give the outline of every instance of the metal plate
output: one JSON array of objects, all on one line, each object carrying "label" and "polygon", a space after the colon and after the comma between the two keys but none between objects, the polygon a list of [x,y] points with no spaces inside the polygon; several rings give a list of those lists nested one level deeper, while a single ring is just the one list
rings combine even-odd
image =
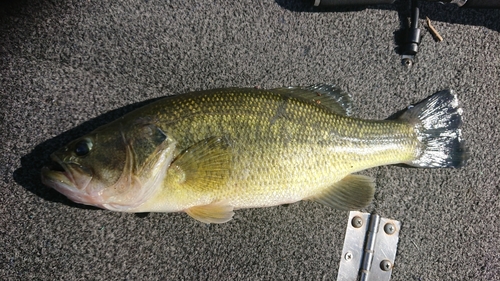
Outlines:
[{"label": "metal plate", "polygon": [[[381,218],[379,226],[377,238],[375,244],[374,256],[368,280],[389,280],[391,276],[397,250],[397,246],[399,239],[399,232],[402,224],[398,221],[385,218]],[[388,231],[392,228],[392,232]]]},{"label": "metal plate", "polygon": [[[357,280],[361,266],[361,263],[363,258],[365,237],[368,228],[370,215],[371,214],[351,211],[349,217],[347,225],[340,265],[338,274],[337,281],[350,281]],[[353,219],[356,217],[360,218],[362,223],[361,226],[353,226]]]},{"label": "metal plate", "polygon": [[383,218],[375,214],[364,213],[352,211],[349,216],[337,280],[338,281],[352,281],[357,280],[376,281],[388,281],[391,275],[396,254],[401,224],[399,221]]}]

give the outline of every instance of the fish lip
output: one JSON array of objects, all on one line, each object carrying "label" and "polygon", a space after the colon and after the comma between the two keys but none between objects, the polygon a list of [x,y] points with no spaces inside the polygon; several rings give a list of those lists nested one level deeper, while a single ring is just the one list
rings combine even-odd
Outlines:
[{"label": "fish lip", "polygon": [[105,199],[103,199],[103,187],[91,183],[94,173],[92,169],[81,165],[71,160],[71,157],[67,158],[63,161],[57,152],[49,156],[54,163],[52,166],[48,165],[43,167],[41,173],[42,182],[43,184],[52,188],[72,201],[76,203],[93,206],[106,209]]},{"label": "fish lip", "polygon": [[54,184],[49,183],[58,183],[57,185],[63,184],[65,186],[69,188],[77,188],[75,182],[74,177],[67,164],[65,163],[58,157],[54,153],[50,157],[53,162],[62,167],[63,171],[56,170],[49,166],[44,166],[42,169],[42,181],[47,182],[49,186],[54,187]]},{"label": "fish lip", "polygon": [[87,186],[78,187],[74,174],[74,168],[71,168],[71,165],[76,165],[80,170],[85,171],[82,167],[75,163],[66,163],[61,160],[57,155],[53,154],[50,157],[53,162],[61,167],[65,171],[61,171],[53,169],[49,166],[44,166],[41,173],[42,179],[42,183],[52,188],[61,193],[67,197],[71,200],[77,203],[84,203],[85,200],[82,198],[86,197],[86,192]]},{"label": "fish lip", "polygon": [[41,178],[43,184],[52,188],[58,192],[62,194],[71,200],[80,203],[81,200],[77,200],[78,196],[74,195],[81,193],[71,180],[67,175],[67,172],[57,171],[52,170],[46,166],[42,168],[42,180]]}]

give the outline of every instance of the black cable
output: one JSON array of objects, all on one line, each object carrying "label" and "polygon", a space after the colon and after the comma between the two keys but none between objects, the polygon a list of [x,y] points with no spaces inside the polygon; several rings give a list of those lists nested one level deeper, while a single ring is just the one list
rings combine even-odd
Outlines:
[{"label": "black cable", "polygon": [[410,28],[418,29],[419,11],[419,4],[418,0],[410,0],[411,9]]}]

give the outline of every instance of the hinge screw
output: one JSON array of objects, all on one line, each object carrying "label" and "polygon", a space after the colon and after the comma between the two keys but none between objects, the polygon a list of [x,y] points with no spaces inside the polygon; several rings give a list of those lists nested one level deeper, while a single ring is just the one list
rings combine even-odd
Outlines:
[{"label": "hinge screw", "polygon": [[363,225],[363,221],[361,217],[357,216],[356,216],[352,219],[351,224],[354,228],[359,228]]},{"label": "hinge screw", "polygon": [[347,252],[345,255],[345,257],[344,257],[346,261],[348,261],[352,260],[353,256],[351,252]]},{"label": "hinge screw", "polygon": [[384,271],[388,271],[392,269],[392,263],[388,260],[383,260],[380,264],[380,268]]},{"label": "hinge screw", "polygon": [[397,228],[393,225],[395,224],[390,223],[386,223],[384,227],[384,230],[386,234],[390,235],[395,233],[396,229]]}]

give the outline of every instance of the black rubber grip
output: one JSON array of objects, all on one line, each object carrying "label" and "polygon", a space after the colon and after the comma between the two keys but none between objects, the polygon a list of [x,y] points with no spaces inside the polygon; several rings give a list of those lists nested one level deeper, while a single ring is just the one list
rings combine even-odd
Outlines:
[{"label": "black rubber grip", "polygon": [[500,8],[500,0],[467,0],[464,6],[462,7],[467,8],[485,8],[496,9]]},{"label": "black rubber grip", "polygon": [[395,0],[312,0],[314,4],[314,6],[346,6],[365,5],[388,4],[391,4],[395,2]]}]

